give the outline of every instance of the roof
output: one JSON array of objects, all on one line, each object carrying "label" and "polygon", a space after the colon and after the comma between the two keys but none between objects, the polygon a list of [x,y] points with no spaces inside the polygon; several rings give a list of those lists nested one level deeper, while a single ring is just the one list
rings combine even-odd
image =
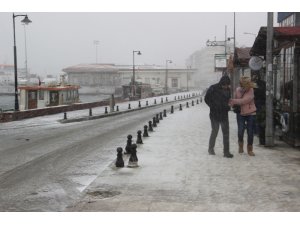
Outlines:
[{"label": "roof", "polygon": [[[78,64],[80,65],[71,66],[63,69],[64,72],[69,73],[98,73],[105,72],[116,73],[126,71],[132,71],[134,66],[130,65],[125,65],[105,64]],[[165,66],[157,65],[135,65],[135,70],[138,71],[144,71],[163,70],[163,72],[166,68]],[[171,71],[175,70],[180,71],[185,71],[188,69],[181,67],[177,67],[173,65],[168,65],[168,70]],[[195,67],[190,69],[190,71],[196,71]]]},{"label": "roof", "polygon": [[78,73],[84,73],[88,72],[90,73],[105,72],[117,72],[118,70],[114,64],[78,64],[80,65],[71,66],[63,69],[62,71],[66,72],[67,73],[73,72]]},{"label": "roof", "polygon": [[19,86],[18,89],[27,90],[40,90],[55,91],[72,90],[76,90],[80,88],[79,86],[75,85],[59,86],[40,86],[34,85],[36,86]]},{"label": "roof", "polygon": [[[297,27],[273,27],[273,39],[277,41],[278,43],[277,47],[273,49],[273,54],[279,54],[280,51],[283,46],[288,43],[294,42],[299,40],[300,36],[300,26],[295,26]],[[267,31],[267,27],[261,27],[253,45],[250,51],[250,55],[255,55],[264,56],[266,53],[266,49]]]}]

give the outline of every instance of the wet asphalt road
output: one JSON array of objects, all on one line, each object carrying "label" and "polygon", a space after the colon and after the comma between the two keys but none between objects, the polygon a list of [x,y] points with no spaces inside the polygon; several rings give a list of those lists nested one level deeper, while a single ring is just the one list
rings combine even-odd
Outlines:
[{"label": "wet asphalt road", "polygon": [[165,105],[111,117],[88,121],[64,124],[39,126],[20,127],[16,129],[0,129],[0,139],[1,143],[0,152],[0,211],[62,211],[79,198],[83,190],[106,168],[111,164],[116,157],[116,148],[121,147],[125,148],[128,134],[132,134],[135,141],[137,130],[141,130],[155,114],[170,108],[171,103]]}]

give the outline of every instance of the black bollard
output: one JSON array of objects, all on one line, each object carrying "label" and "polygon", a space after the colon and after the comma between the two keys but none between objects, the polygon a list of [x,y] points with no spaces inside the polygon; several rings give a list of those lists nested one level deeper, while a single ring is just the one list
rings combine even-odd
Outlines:
[{"label": "black bollard", "polygon": [[107,114],[108,113],[107,108],[106,106],[105,108],[105,114]]},{"label": "black bollard", "polygon": [[137,138],[137,139],[136,143],[139,144],[143,144],[142,138],[141,133],[142,135],[142,131],[140,130],[138,130],[137,135],[138,133]]},{"label": "black bollard", "polygon": [[166,110],[167,109],[164,109],[163,114],[164,117],[167,117]]},{"label": "black bollard", "polygon": [[194,106],[194,100],[192,100],[192,106]]},{"label": "black bollard", "polygon": [[180,104],[179,110],[181,111],[182,109],[182,105]]},{"label": "black bollard", "polygon": [[175,102],[176,100],[176,95],[174,98]]},{"label": "black bollard", "polygon": [[168,102],[168,97],[166,97],[166,102]]},{"label": "black bollard", "polygon": [[186,102],[186,108],[189,108],[189,104],[190,103]]},{"label": "black bollard", "polygon": [[146,101],[146,106],[148,106],[148,101]]},{"label": "black bollard", "polygon": [[149,121],[148,123],[149,125],[148,130],[149,132],[153,132],[152,121]]},{"label": "black bollard", "polygon": [[139,101],[138,107],[141,108],[141,102]]},{"label": "black bollard", "polygon": [[119,106],[116,106],[116,111],[119,111]]},{"label": "black bollard", "polygon": [[172,104],[171,109],[171,114],[175,113],[174,112],[174,106]]},{"label": "black bollard", "polygon": [[156,121],[156,117],[153,117],[153,127],[157,127]]},{"label": "black bollard", "polygon": [[90,107],[89,112],[89,116],[92,116],[92,109]]},{"label": "black bollard", "polygon": [[199,104],[199,100],[197,99],[196,103]]},{"label": "black bollard", "polygon": [[131,154],[131,150],[132,140],[132,135],[128,135],[127,138],[127,144],[125,148],[126,152],[123,154]]},{"label": "black bollard", "polygon": [[67,114],[68,113],[64,112],[64,120],[68,119],[67,118]]},{"label": "black bollard", "polygon": [[118,147],[117,150],[117,158],[115,163],[116,167],[124,167],[124,163],[122,151],[124,150],[120,147]]},{"label": "black bollard", "polygon": [[202,104],[202,97],[200,97],[200,101]]},{"label": "black bollard", "polygon": [[128,107],[128,109],[131,109],[131,104],[129,102]]},{"label": "black bollard", "polygon": [[156,102],[156,99],[154,99],[154,104],[158,104]]},{"label": "black bollard", "polygon": [[129,159],[128,166],[129,167],[133,168],[134,167],[138,167],[138,159],[136,154],[137,152],[137,146],[136,144],[132,144],[131,149],[131,154]]},{"label": "black bollard", "polygon": [[158,125],[159,121],[159,114],[156,114],[156,122]]},{"label": "black bollard", "polygon": [[161,98],[161,103],[163,103],[163,98]]},{"label": "black bollard", "polygon": [[159,119],[162,120],[163,120],[163,115],[162,114],[164,113],[160,112],[159,115],[160,115]]},{"label": "black bollard", "polygon": [[145,124],[144,129],[143,137],[149,137],[148,132],[148,126],[146,125]]}]

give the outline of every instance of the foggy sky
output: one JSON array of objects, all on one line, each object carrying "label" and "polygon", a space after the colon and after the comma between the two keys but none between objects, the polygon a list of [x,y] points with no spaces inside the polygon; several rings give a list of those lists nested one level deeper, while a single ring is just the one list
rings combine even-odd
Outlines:
[{"label": "foggy sky", "polygon": [[[126,65],[132,65],[132,50],[138,50],[142,51],[142,56],[135,56],[135,64],[148,64],[165,65],[166,59],[172,59],[173,65],[185,67],[185,60],[194,52],[204,47],[208,39],[223,41],[225,37],[225,25],[227,25],[227,37],[233,37],[233,12],[217,13],[202,12],[196,13],[191,12],[181,13],[171,12],[167,13],[133,12],[101,12],[97,13],[87,12],[81,13],[69,12],[63,13],[41,12],[15,12],[16,14],[27,13],[32,23],[26,26],[27,52],[28,67],[31,73],[36,73],[41,76],[49,74],[58,75],[63,68],[81,63],[96,63],[96,47],[93,40],[99,40],[98,51],[98,63],[112,63]],[[255,39],[255,35],[243,34],[247,32],[257,34],[261,26],[267,26],[267,13],[247,13],[237,12],[236,17],[236,47],[244,46],[251,47]],[[0,64],[13,64],[13,27],[12,12],[0,12]],[[16,17],[16,37],[18,61],[18,68],[25,68],[25,47],[24,27],[21,23],[22,17]]]}]

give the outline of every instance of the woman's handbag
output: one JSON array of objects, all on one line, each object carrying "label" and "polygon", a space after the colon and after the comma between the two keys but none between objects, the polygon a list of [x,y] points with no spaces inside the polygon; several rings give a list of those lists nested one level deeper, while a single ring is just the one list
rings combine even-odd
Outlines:
[{"label": "woman's handbag", "polygon": [[234,113],[240,113],[241,110],[240,105],[233,105],[233,109]]}]

